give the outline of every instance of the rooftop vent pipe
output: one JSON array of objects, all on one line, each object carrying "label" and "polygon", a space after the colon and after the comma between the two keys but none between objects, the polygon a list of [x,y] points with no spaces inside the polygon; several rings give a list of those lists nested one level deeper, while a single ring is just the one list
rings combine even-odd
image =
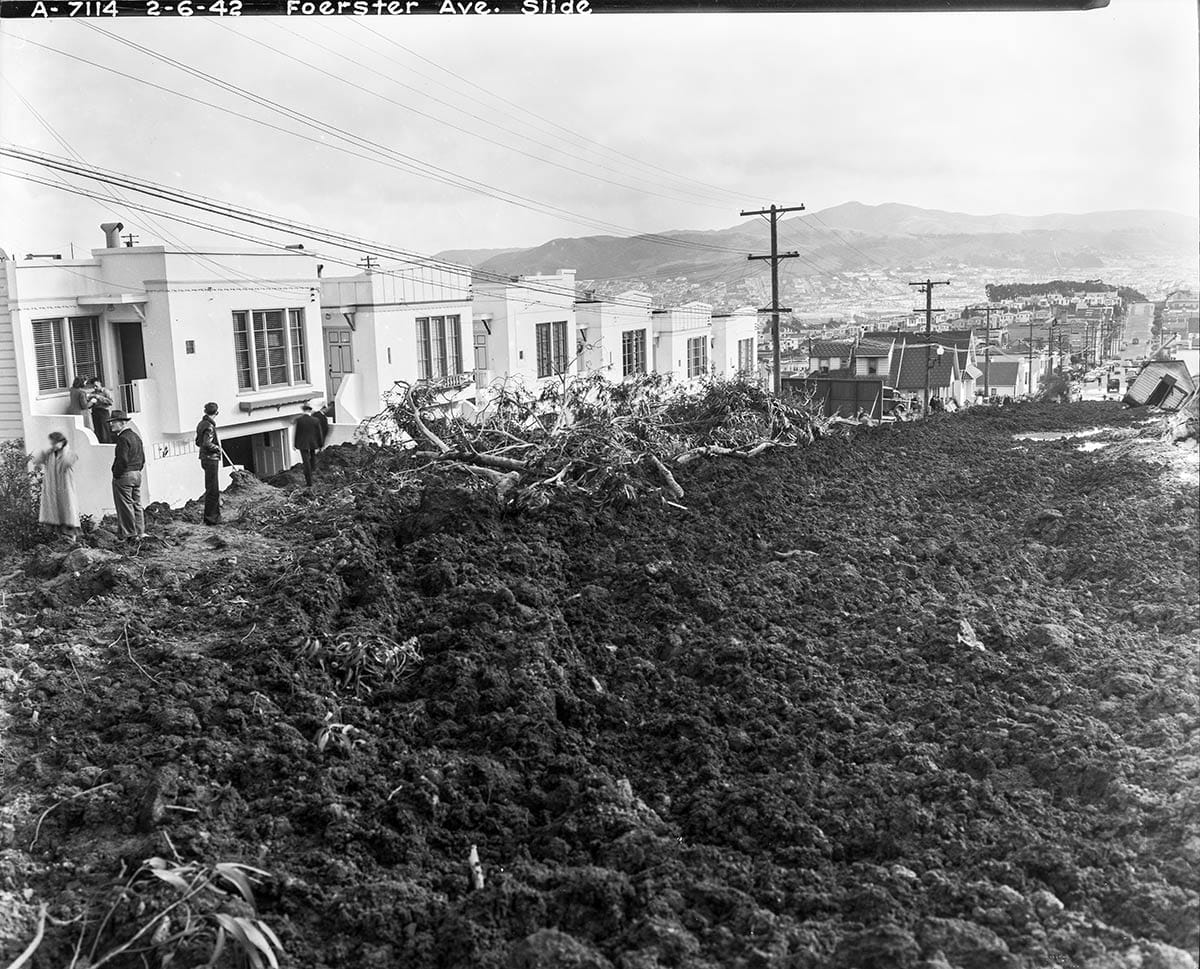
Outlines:
[{"label": "rooftop vent pipe", "polygon": [[123,223],[117,222],[102,223],[100,227],[105,234],[106,244],[106,248],[118,248],[120,245],[119,233],[124,228]]}]

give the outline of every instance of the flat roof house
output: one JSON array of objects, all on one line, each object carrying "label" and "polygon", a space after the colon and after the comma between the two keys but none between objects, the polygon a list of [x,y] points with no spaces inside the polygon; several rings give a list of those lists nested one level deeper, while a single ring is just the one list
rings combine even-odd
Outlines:
[{"label": "flat roof house", "polygon": [[326,363],[324,378],[325,396],[335,404],[331,441],[350,440],[360,422],[382,411],[384,395],[400,381],[444,387],[449,401],[473,398],[475,378],[470,270],[405,263],[383,266],[353,276],[325,277],[321,280],[321,331]]},{"label": "flat roof house", "polygon": [[653,311],[654,371],[663,375],[670,375],[677,381],[684,382],[701,378],[712,372],[713,329],[711,304],[694,301],[676,307]]},{"label": "flat roof house", "polygon": [[115,408],[127,409],[146,446],[143,500],[180,504],[203,491],[193,434],[205,401],[219,403],[221,440],[231,461],[263,476],[283,471],[297,461],[289,431],[302,403],[324,397],[324,359],[315,261],[307,254],[262,250],[201,255],[157,246],[120,246],[114,222],[105,226],[106,244],[83,259],[37,258],[4,261],[0,294],[0,373],[14,373],[16,390],[0,397],[0,433],[9,438],[23,436],[30,448],[40,446],[52,430],[64,432],[81,455],[77,471],[81,512],[96,515],[112,510],[109,483],[114,446],[100,443],[84,415],[72,412],[69,390],[75,376],[98,377],[116,394]]},{"label": "flat roof house", "polygon": [[[727,377],[738,376],[752,381],[759,379],[757,324],[758,315],[755,307],[745,306],[726,313],[713,313],[712,318],[712,360],[713,370],[716,374]],[[783,347],[787,349],[787,341],[781,340]]]},{"label": "flat roof house", "polygon": [[473,283],[473,328],[477,392],[483,397],[495,383],[515,380],[534,392],[543,384],[580,371],[584,347],[577,329],[576,314],[575,269],[563,269],[554,274],[514,276],[502,281],[478,276]]},{"label": "flat roof house", "polygon": [[582,372],[599,373],[614,381],[646,373],[652,369],[652,351],[653,331],[650,293],[630,290],[608,299],[589,296],[575,303],[576,325],[581,346],[580,367]]}]

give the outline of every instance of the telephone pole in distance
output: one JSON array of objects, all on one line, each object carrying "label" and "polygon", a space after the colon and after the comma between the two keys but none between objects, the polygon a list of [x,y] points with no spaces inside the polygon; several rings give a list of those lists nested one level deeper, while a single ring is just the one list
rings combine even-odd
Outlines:
[{"label": "telephone pole in distance", "polygon": [[799,258],[799,253],[795,251],[779,253],[777,247],[777,225],[779,216],[785,213],[805,210],[803,205],[784,207],[773,204],[767,210],[741,211],[741,217],[758,215],[769,216],[770,229],[771,251],[769,255],[748,255],[749,260],[769,260],[771,264],[772,303],[770,310],[772,316],[773,374],[772,387],[774,393],[780,394],[782,389],[781,380],[781,360],[779,326],[779,313],[788,309],[779,306],[779,290],[778,267],[780,260],[788,258]]},{"label": "telephone pole in distance", "polygon": [[931,370],[933,365],[932,342],[932,294],[934,286],[943,285],[949,285],[949,281],[935,281],[928,279],[923,282],[909,283],[910,286],[919,288],[926,296],[925,314],[926,318],[926,362],[924,386],[924,405],[923,416],[928,418],[930,401],[930,386]]}]

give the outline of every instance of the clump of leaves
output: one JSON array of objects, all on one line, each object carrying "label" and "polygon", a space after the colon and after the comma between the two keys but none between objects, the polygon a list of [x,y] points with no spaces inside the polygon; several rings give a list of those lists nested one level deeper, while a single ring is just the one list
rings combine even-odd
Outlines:
[{"label": "clump of leaves", "polygon": [[0,548],[29,549],[45,536],[39,522],[38,506],[40,498],[42,473],[40,467],[30,470],[24,442],[20,439],[0,442]]},{"label": "clump of leaves", "polygon": [[258,917],[253,887],[270,873],[241,863],[174,863],[157,856],[144,861],[115,891],[115,896],[91,935],[93,940],[84,953],[91,920],[85,922],[68,969],[98,969],[124,956],[127,961],[136,955],[144,965],[217,967],[228,950],[234,963],[253,969],[278,969],[282,944],[267,922]]},{"label": "clump of leaves", "polygon": [[346,753],[350,752],[354,747],[361,746],[365,741],[359,728],[334,719],[334,713],[327,713],[314,741],[319,751],[323,752],[329,747]]},{"label": "clump of leaves", "polygon": [[303,646],[302,656],[316,662],[319,667],[337,678],[343,688],[350,688],[356,693],[369,693],[381,686],[393,685],[412,672],[421,659],[416,636],[400,642],[376,632],[368,631],[344,630],[331,639],[309,638]]}]

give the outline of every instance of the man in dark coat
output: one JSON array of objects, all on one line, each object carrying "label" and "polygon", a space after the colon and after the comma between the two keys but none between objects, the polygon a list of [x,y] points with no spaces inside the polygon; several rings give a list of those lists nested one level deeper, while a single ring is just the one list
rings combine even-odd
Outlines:
[{"label": "man in dark coat", "polygon": [[[319,449],[324,449],[329,433],[329,418],[327,413],[329,405],[328,404],[316,410],[313,415],[320,426],[321,444]],[[316,467],[316,461],[314,458],[314,467]]]},{"label": "man in dark coat", "polygon": [[322,445],[321,425],[313,415],[311,405],[305,403],[302,407],[303,414],[295,421],[294,445],[301,455],[306,484],[308,488],[312,488],[316,452]]},{"label": "man in dark coat", "polygon": [[128,416],[124,411],[116,410],[111,413],[108,423],[115,436],[115,453],[112,468],[112,490],[117,516],[118,534],[121,539],[128,541],[139,541],[146,537],[144,517],[141,501],[141,488],[145,457],[142,440],[130,424]]},{"label": "man in dark coat", "polygon": [[199,458],[204,475],[205,489],[203,520],[206,525],[218,525],[221,519],[219,481],[219,471],[222,455],[215,419],[219,411],[218,405],[214,402],[208,402],[204,408],[204,414],[196,428],[195,443],[199,451]]}]

